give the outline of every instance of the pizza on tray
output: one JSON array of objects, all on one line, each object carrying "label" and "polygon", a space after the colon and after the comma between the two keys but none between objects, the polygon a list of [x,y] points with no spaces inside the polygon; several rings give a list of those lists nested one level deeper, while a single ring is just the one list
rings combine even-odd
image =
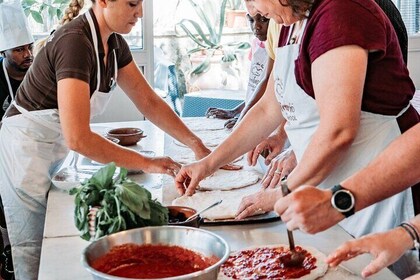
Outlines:
[{"label": "pizza on tray", "polygon": [[232,252],[226,262],[222,264],[217,280],[245,279],[274,279],[278,280],[285,279],[314,280],[324,276],[328,269],[328,266],[325,261],[325,255],[313,248],[296,246],[296,250],[304,253],[305,257],[302,266],[292,267],[285,266],[283,260],[290,257],[289,245],[279,245],[259,246]]}]

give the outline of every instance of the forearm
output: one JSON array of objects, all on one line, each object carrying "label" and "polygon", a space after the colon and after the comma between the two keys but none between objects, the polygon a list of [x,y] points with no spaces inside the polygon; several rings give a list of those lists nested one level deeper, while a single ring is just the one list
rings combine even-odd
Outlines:
[{"label": "forearm", "polygon": [[180,142],[188,146],[194,151],[204,146],[202,142],[181,120],[170,107],[168,104],[163,101],[160,97],[156,96],[156,98],[151,99],[146,106],[142,106],[142,110],[141,110],[145,117],[161,129]]},{"label": "forearm", "polygon": [[365,168],[352,176],[341,183],[343,187],[352,191],[356,198],[356,210],[360,210],[400,192],[420,181],[420,139],[420,124],[418,124],[406,132],[393,142],[375,159]]},{"label": "forearm", "polygon": [[98,162],[103,163],[115,162],[117,166],[120,166],[128,169],[137,170],[143,170],[148,163],[148,159],[144,157],[137,152],[131,149],[126,148],[111,142],[107,140],[103,137],[91,131],[85,133],[81,140],[74,143],[79,143],[70,148],[72,148],[75,151],[89,158]]},{"label": "forearm", "polygon": [[254,91],[254,92],[248,101],[245,105],[244,109],[242,110],[241,114],[238,119],[238,122],[243,119],[243,118],[246,114],[261,98],[264,94],[266,90],[267,86],[272,70],[274,62],[271,58],[268,58],[266,71],[265,71],[263,79],[259,82]]},{"label": "forearm", "polygon": [[212,152],[211,156],[206,159],[210,162],[210,166],[215,169],[228,163],[247,152],[253,148],[264,139],[275,129],[278,123],[273,115],[281,112],[276,112],[269,108],[264,108],[263,104],[259,106],[254,107],[238,126],[234,129],[228,138]]},{"label": "forearm", "polygon": [[128,65],[119,71],[118,83],[135,105],[140,112],[149,120],[170,135],[191,148],[195,152],[199,149],[203,149],[205,148],[201,140],[192,133],[185,125],[165,101],[156,94],[143,76],[134,62],[133,62]]},{"label": "forearm", "polygon": [[295,168],[288,177],[288,184],[290,189],[292,190],[302,185],[317,185],[320,183],[329,175],[342,159],[351,145],[353,138],[345,130],[337,133],[330,129],[329,128],[323,129],[318,128],[304,153]]}]

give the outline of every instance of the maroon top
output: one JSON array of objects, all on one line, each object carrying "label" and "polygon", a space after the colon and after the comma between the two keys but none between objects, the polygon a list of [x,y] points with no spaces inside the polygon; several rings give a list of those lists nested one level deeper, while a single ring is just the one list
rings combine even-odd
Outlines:
[{"label": "maroon top", "polygon": [[[312,62],[327,51],[345,45],[357,45],[365,49],[370,50],[368,58],[368,64],[361,109],[368,112],[385,115],[396,115],[410,103],[416,88],[409,76],[408,70],[404,62],[396,33],[391,23],[380,7],[374,1],[356,0],[316,0],[310,13],[301,45],[301,51],[295,63],[295,73],[297,82],[309,96],[315,98],[312,82],[311,69]],[[420,121],[420,117],[412,106],[404,115],[397,119],[402,132]],[[289,31],[289,27],[285,27],[281,30],[279,42],[280,47],[285,45]]]}]

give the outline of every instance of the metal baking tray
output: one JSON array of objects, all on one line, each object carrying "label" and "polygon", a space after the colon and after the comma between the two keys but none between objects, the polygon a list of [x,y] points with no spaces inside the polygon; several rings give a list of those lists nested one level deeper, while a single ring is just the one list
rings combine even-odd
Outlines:
[{"label": "metal baking tray", "polygon": [[244,219],[238,220],[234,219],[212,220],[204,219],[202,222],[203,225],[208,226],[226,225],[243,224],[247,224],[262,223],[278,221],[280,220],[280,217],[276,212],[272,211],[267,213],[259,215],[252,216]]}]

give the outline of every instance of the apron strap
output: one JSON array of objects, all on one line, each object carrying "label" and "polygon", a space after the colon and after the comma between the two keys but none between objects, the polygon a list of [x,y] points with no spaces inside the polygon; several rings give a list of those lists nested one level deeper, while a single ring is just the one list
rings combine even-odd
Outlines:
[{"label": "apron strap", "polygon": [[[61,125],[57,122],[55,122],[49,121],[43,118],[42,116],[34,114],[19,105],[18,106],[15,100],[12,103],[19,112],[25,117],[36,123],[45,127],[61,134],[62,133],[61,129]],[[58,110],[54,109],[48,109],[46,110],[40,110],[43,111],[47,111],[49,110],[56,111],[58,115]],[[39,112],[41,111],[37,111],[35,112]]]},{"label": "apron strap", "polygon": [[4,74],[5,74],[5,77],[7,82],[9,93],[10,97],[11,95],[11,100],[14,101],[14,96],[11,84],[7,70],[5,64],[5,60],[3,60],[2,66]]},{"label": "apron strap", "polygon": [[[98,47],[98,39],[95,27],[90,11],[89,11],[87,12],[86,13],[86,17],[90,27],[94,47],[97,61],[97,83],[96,90],[94,91],[99,91],[101,79],[100,66],[99,54]],[[111,81],[111,91],[113,90],[115,86],[117,81],[118,71],[117,55],[116,54],[115,49],[113,50],[114,62],[114,81]]]},{"label": "apron strap", "polygon": [[98,39],[94,23],[91,15],[89,10],[87,13],[86,11],[86,17],[89,24],[93,41],[97,62],[97,86],[95,90],[96,91],[98,91],[100,87],[100,81],[101,77],[100,70],[100,64],[98,48]]}]

